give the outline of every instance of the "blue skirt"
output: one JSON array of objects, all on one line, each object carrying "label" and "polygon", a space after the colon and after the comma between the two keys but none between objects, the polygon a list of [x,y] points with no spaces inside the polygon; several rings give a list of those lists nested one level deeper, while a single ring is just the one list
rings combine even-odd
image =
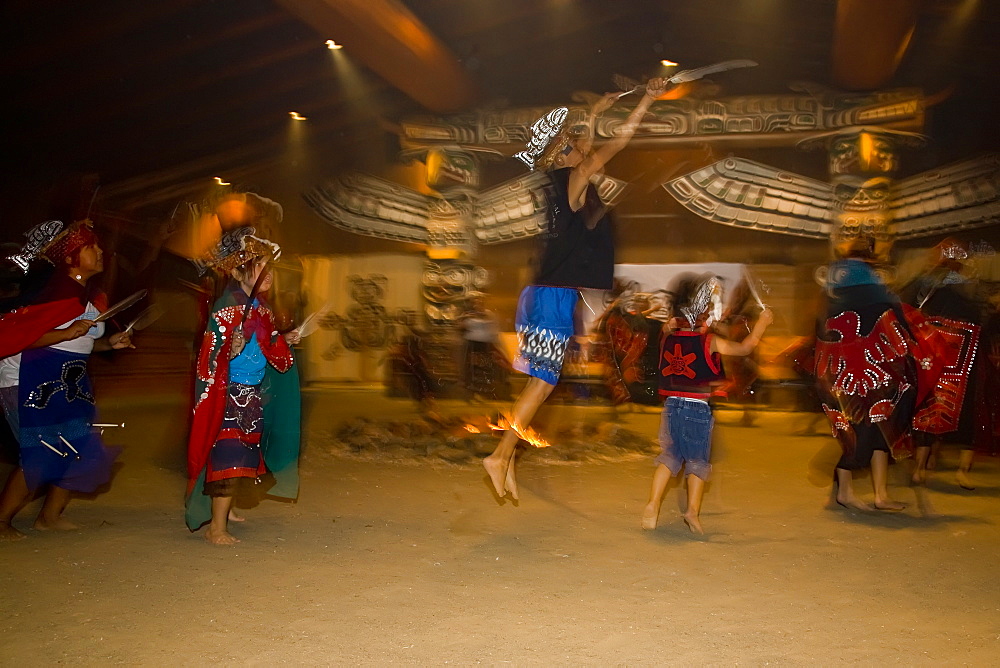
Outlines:
[{"label": "blue skirt", "polygon": [[113,463],[121,449],[105,447],[98,432],[91,426],[96,417],[94,395],[87,371],[87,355],[48,348],[40,348],[22,351],[19,375],[18,403],[20,450],[20,464],[30,491],[49,484],[75,492],[90,493],[109,481]]}]

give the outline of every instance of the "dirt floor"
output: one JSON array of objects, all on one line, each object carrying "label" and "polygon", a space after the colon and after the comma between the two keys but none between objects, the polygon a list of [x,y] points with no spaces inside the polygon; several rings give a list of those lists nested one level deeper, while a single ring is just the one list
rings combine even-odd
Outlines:
[{"label": "dirt floor", "polygon": [[[862,513],[826,508],[836,447],[831,438],[793,436],[808,416],[775,412],[758,414],[756,427],[739,427],[739,414],[720,412],[715,444],[716,471],[703,507],[704,538],[691,535],[680,520],[678,487],[667,493],[658,530],[643,533],[638,526],[652,470],[650,457],[598,463],[541,463],[529,453],[519,470],[521,502],[497,502],[478,466],[449,464],[433,458],[391,463],[332,454],[328,439],[339,423],[354,415],[414,415],[409,401],[384,399],[376,388],[331,388],[307,391],[301,495],[297,503],[264,502],[232,531],[243,541],[233,548],[214,547],[185,529],[182,514],[184,405],[148,387],[101,394],[103,418],[127,422],[106,440],[125,445],[121,467],[107,492],[72,503],[66,515],[84,528],[60,534],[29,531],[37,501],[15,520],[29,538],[0,546],[0,588],[5,610],[0,627],[0,665],[354,665],[414,664],[699,665],[1000,665],[1000,579],[997,574],[999,467],[996,459],[977,462],[972,493],[953,485],[955,453],[949,452],[925,490],[907,487],[903,465],[892,468],[893,493],[911,505],[902,513]],[[615,415],[610,409],[549,406],[540,417],[548,429],[561,420],[621,420],[629,429],[654,436],[658,415],[646,412]],[[454,402],[442,408],[453,414],[485,410]],[[870,499],[869,480],[860,479],[856,488]]]}]

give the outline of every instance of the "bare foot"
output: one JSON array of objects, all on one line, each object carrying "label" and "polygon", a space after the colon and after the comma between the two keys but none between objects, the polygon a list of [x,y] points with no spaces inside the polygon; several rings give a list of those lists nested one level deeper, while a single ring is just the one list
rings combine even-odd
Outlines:
[{"label": "bare foot", "polygon": [[875,507],[872,505],[862,501],[858,497],[853,496],[842,498],[838,495],[836,498],[836,503],[845,508],[869,512],[874,511]]},{"label": "bare foot", "polygon": [[235,510],[231,509],[228,515],[228,521],[238,522],[242,522],[247,521],[245,517],[237,514]]},{"label": "bare foot", "polygon": [[968,490],[974,490],[975,486],[969,477],[967,472],[960,469],[956,474],[956,481],[961,488]]},{"label": "bare foot", "polygon": [[912,484],[917,485],[922,485],[926,483],[927,477],[926,471],[918,469],[912,473],[911,480]]},{"label": "bare foot", "polygon": [[505,478],[507,474],[506,467],[502,466],[500,460],[491,455],[482,460],[483,465],[489,476],[496,492],[499,497],[503,497],[506,493],[505,488]]},{"label": "bare foot", "polygon": [[641,528],[644,530],[653,530],[656,528],[658,519],[658,509],[651,505],[647,505],[645,508],[641,518]]},{"label": "bare foot", "polygon": [[33,523],[33,528],[40,531],[52,530],[61,531],[79,530],[79,526],[69,521],[62,517],[59,517],[53,520],[48,520],[40,516]]},{"label": "bare foot", "polygon": [[2,522],[0,525],[0,542],[10,542],[20,540],[26,538],[26,535],[15,528],[8,522]]},{"label": "bare foot", "polygon": [[936,464],[937,460],[936,456],[932,452],[928,457],[926,464],[926,469],[931,470],[936,469]]},{"label": "bare foot", "polygon": [[881,501],[876,500],[875,507],[877,510],[888,511],[899,511],[903,510],[907,507],[906,503],[890,500],[892,499],[886,499]]},{"label": "bare foot", "polygon": [[206,531],[205,538],[208,543],[215,545],[223,545],[221,546],[233,545],[241,541],[224,530],[220,531],[216,531],[209,527]]},{"label": "bare foot", "polygon": [[504,486],[505,491],[510,494],[511,498],[515,500],[519,500],[516,480],[514,470],[514,463],[513,457],[507,469]]},{"label": "bare foot", "polygon": [[686,525],[687,525],[691,532],[700,535],[704,535],[704,531],[700,523],[700,518],[696,515],[690,515],[686,513],[682,516]]}]

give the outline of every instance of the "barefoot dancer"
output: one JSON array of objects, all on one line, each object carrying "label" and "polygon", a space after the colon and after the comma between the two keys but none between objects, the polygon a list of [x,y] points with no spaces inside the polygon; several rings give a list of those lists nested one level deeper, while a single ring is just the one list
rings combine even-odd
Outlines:
[{"label": "barefoot dancer", "polygon": [[78,528],[61,516],[73,492],[91,493],[110,479],[111,468],[119,450],[105,447],[98,432],[90,426],[96,419],[94,398],[87,371],[87,361],[92,351],[132,347],[129,334],[117,333],[104,338],[105,324],[93,321],[107,306],[107,300],[91,279],[103,271],[103,253],[89,221],[80,221],[63,229],[61,221],[48,221],[28,234],[43,230],[49,239],[22,253],[32,256],[36,253],[56,266],[52,278],[31,305],[5,315],[0,330],[0,355],[3,359],[2,392],[8,419],[19,442],[19,466],[9,475],[0,498],[0,539],[17,539],[25,537],[10,522],[37,489],[48,486],[45,502],[32,528],[66,530]]},{"label": "barefoot dancer", "polygon": [[976,405],[980,399],[976,394],[981,385],[977,379],[983,368],[983,355],[977,355],[981,326],[981,307],[976,297],[976,283],[962,273],[970,253],[965,244],[949,237],[932,249],[933,264],[926,273],[901,290],[901,299],[919,309],[956,342],[955,348],[958,352],[943,371],[930,405],[918,412],[914,419],[914,438],[917,445],[912,483],[925,483],[928,459],[932,452],[936,455],[941,443],[959,444],[960,459],[955,481],[964,489],[974,489],[968,476],[974,457],[973,440]]},{"label": "barefoot dancer", "polygon": [[[863,510],[901,510],[906,506],[890,498],[887,488],[887,470],[890,454],[895,461],[912,455],[911,422],[915,409],[927,396],[940,370],[940,364],[933,350],[937,337],[933,327],[916,311],[902,305],[886,287],[866,260],[872,256],[868,241],[860,237],[845,259],[832,262],[828,270],[827,284],[829,300],[824,327],[816,346],[816,374],[824,409],[843,451],[835,474],[836,500],[842,506]],[[875,505],[862,501],[854,494],[852,471],[869,467],[870,465]]]},{"label": "barefoot dancer", "polygon": [[253,228],[243,227],[226,234],[209,265],[233,279],[213,308],[197,363],[197,400],[188,449],[189,482],[186,503],[186,523],[193,532],[208,522],[205,539],[215,545],[230,545],[239,541],[228,532],[228,521],[244,520],[233,512],[234,496],[270,494],[291,499],[297,496],[297,461],[299,446],[299,397],[298,378],[289,344],[299,342],[296,330],[281,336],[275,331],[272,312],[263,301],[263,294],[271,287],[272,279],[267,261],[281,253],[276,244],[253,236]]},{"label": "barefoot dancer", "polygon": [[656,528],[660,507],[669,479],[680,472],[682,465],[687,471],[687,505],[682,519],[693,533],[702,534],[700,511],[705,484],[711,471],[710,456],[713,416],[708,401],[713,389],[723,378],[721,355],[741,357],[748,355],[755,349],[773,316],[770,310],[763,310],[750,333],[739,342],[717,337],[709,331],[712,302],[720,297],[721,285],[717,278],[685,276],[679,279],[675,295],[675,306],[683,316],[664,324],[660,347],[660,395],[665,397],[659,433],[662,452],[656,459],[657,465],[653,478],[649,500],[642,515],[641,526],[645,529]]},{"label": "barefoot dancer", "polygon": [[591,152],[591,129],[596,115],[610,108],[620,95],[609,94],[597,101],[591,109],[586,134],[574,133],[563,126],[567,112],[565,108],[556,109],[534,124],[532,140],[527,150],[517,155],[533,169],[552,169],[549,197],[549,227],[543,237],[544,245],[539,269],[534,282],[522,291],[517,308],[516,325],[520,348],[513,367],[531,377],[515,402],[510,417],[513,427],[505,432],[494,452],[483,460],[496,492],[501,497],[508,493],[516,500],[518,496],[514,469],[515,453],[520,431],[526,429],[540,406],[551,393],[559,378],[568,340],[574,333],[573,316],[581,288],[604,290],[612,288],[614,264],[614,245],[611,219],[590,182],[591,177],[601,172],[608,161],[626,146],[652,101],[664,91],[666,79],[653,79],[648,82],[642,99],[617,131],[616,137]]}]

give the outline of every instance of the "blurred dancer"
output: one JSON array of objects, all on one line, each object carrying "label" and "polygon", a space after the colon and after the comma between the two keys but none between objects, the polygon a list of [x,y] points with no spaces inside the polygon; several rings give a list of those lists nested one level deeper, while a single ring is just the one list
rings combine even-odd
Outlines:
[{"label": "blurred dancer", "polygon": [[966,489],[974,489],[968,475],[974,458],[973,439],[973,424],[977,401],[976,392],[980,387],[977,377],[983,365],[977,353],[980,333],[981,310],[976,298],[976,286],[963,272],[968,253],[965,245],[952,239],[945,239],[933,249],[933,264],[929,271],[922,274],[901,291],[901,298],[907,303],[921,310],[950,340],[943,370],[930,404],[918,412],[914,419],[914,437],[916,442],[915,467],[911,478],[914,483],[923,483],[926,479],[929,457],[933,454],[935,458],[942,442],[960,444],[960,459],[956,477],[957,484]]},{"label": "blurred dancer", "polygon": [[0,393],[8,420],[19,443],[19,463],[7,480],[0,497],[0,539],[19,539],[25,536],[11,525],[14,516],[38,489],[48,487],[45,500],[33,528],[67,530],[78,528],[61,515],[74,492],[90,493],[109,481],[112,465],[120,450],[106,447],[91,424],[96,421],[95,401],[86,366],[91,351],[132,347],[129,333],[118,333],[105,337],[105,324],[93,321],[107,306],[107,301],[92,279],[103,271],[103,253],[89,221],[80,221],[64,228],[59,221],[48,221],[46,234],[55,233],[35,249],[26,249],[27,256],[37,253],[55,266],[51,279],[31,305],[24,305],[0,320],[0,356],[4,356],[0,373]]},{"label": "blurred dancer", "polygon": [[513,367],[531,377],[515,402],[510,416],[511,428],[504,433],[494,452],[482,461],[498,496],[518,497],[515,473],[515,451],[520,435],[528,426],[539,407],[551,393],[559,379],[568,341],[574,333],[573,316],[581,289],[609,290],[612,286],[614,266],[614,236],[611,218],[589,179],[601,172],[609,160],[626,146],[653,100],[662,93],[667,83],[663,78],[648,81],[642,99],[619,128],[615,138],[592,150],[592,128],[596,115],[610,108],[621,95],[609,93],[593,105],[583,135],[564,127],[567,109],[555,109],[533,125],[533,137],[526,150],[517,155],[533,169],[550,169],[549,218],[540,264],[534,282],[521,292],[515,321],[520,350]]},{"label": "blurred dancer", "polygon": [[[843,506],[863,510],[902,510],[906,505],[890,498],[887,488],[887,470],[890,454],[895,461],[912,455],[911,421],[915,409],[929,393],[940,370],[936,353],[928,348],[934,329],[919,313],[901,305],[897,297],[890,292],[869,263],[872,254],[871,241],[862,238],[846,253],[847,257],[832,263],[828,270],[827,286],[829,297],[824,325],[816,346],[816,374],[824,409],[843,452],[835,473],[836,502]],[[854,493],[852,472],[869,466],[871,471],[875,505],[863,501]]]},{"label": "blurred dancer", "polygon": [[641,527],[650,530],[656,528],[660,506],[669,480],[685,467],[687,482],[687,503],[683,518],[690,531],[699,534],[704,533],[700,521],[700,512],[705,484],[711,471],[710,456],[713,421],[712,410],[708,402],[713,390],[724,380],[721,355],[739,357],[749,355],[757,346],[765,330],[774,321],[771,310],[762,311],[751,331],[738,342],[717,336],[711,332],[712,308],[721,298],[721,281],[710,275],[699,277],[685,276],[679,279],[675,295],[675,305],[680,315],[664,325],[660,346],[660,395],[665,398],[658,437],[663,452],[656,458],[657,466],[653,477],[649,500],[642,515]]},{"label": "blurred dancer", "polygon": [[498,389],[505,384],[507,372],[498,345],[499,328],[495,315],[487,309],[482,296],[474,296],[469,302],[469,307],[457,321],[462,332],[464,341],[464,358],[463,381],[472,401],[498,400]]},{"label": "blurred dancer", "polygon": [[986,310],[980,342],[979,363],[983,366],[978,373],[976,395],[977,397],[973,444],[974,449],[978,452],[996,456],[1000,450],[1000,400],[996,400],[1000,395],[1000,289],[995,289],[994,293],[986,299]]},{"label": "blurred dancer", "polygon": [[297,371],[289,344],[299,343],[297,330],[279,336],[264,297],[273,280],[267,263],[281,253],[277,245],[255,236],[251,227],[240,227],[224,235],[209,265],[232,279],[213,307],[197,361],[196,402],[188,449],[188,486],[186,502],[186,522],[192,532],[209,522],[204,538],[214,545],[231,545],[239,541],[228,530],[228,521],[243,519],[231,514],[235,496],[257,499],[265,494],[295,499],[298,489],[297,463],[299,450],[300,402]]}]

